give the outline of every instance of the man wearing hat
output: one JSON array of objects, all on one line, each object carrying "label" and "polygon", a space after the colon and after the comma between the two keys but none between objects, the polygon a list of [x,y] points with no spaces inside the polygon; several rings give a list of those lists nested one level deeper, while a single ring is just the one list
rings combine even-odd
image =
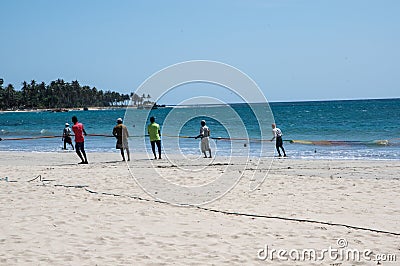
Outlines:
[{"label": "man wearing hat", "polygon": [[116,149],[120,149],[123,161],[125,161],[124,149],[125,150],[126,150],[128,161],[130,161],[130,154],[128,140],[129,135],[127,127],[124,124],[123,126],[123,122],[122,118],[118,118],[117,121],[117,125],[114,127],[113,132],[113,136],[117,138]]},{"label": "man wearing hat", "polygon": [[71,134],[71,130],[68,123],[65,123],[65,127],[63,131],[62,140],[64,142],[64,146],[63,149],[66,150],[66,145],[67,143],[71,145],[71,146],[74,151],[74,147],[72,143]]},{"label": "man wearing hat", "polygon": [[211,158],[211,149],[209,145],[209,142],[210,130],[206,125],[206,121],[204,120],[201,121],[200,134],[194,139],[201,138],[201,150],[204,154],[204,158],[207,158],[206,150],[207,151],[209,152],[209,158]]}]

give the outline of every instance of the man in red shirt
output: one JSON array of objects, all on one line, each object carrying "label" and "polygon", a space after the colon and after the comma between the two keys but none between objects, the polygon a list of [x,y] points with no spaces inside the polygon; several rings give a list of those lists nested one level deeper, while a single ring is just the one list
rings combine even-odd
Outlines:
[{"label": "man in red shirt", "polygon": [[[73,124],[72,129],[75,135],[75,144],[76,142],[75,148],[76,152],[81,160],[82,161],[78,164],[88,164],[88,163],[86,155],[84,148],[84,135],[86,136],[87,134],[82,123],[79,123],[77,117],[73,115],[72,120]],[[82,155],[83,153],[83,157]]]}]

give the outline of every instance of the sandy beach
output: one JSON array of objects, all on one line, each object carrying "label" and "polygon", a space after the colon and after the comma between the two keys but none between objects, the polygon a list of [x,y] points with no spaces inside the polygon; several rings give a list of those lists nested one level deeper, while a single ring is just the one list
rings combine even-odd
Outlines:
[{"label": "sandy beach", "polygon": [[[0,265],[189,265],[373,265],[377,265],[376,257],[400,260],[400,203],[398,197],[400,190],[400,161],[332,160],[310,160],[274,159],[270,171],[268,164],[259,166],[258,171],[269,172],[264,182],[254,191],[249,191],[249,171],[245,170],[239,184],[218,200],[199,206],[180,207],[156,201],[142,190],[132,176],[126,164],[120,161],[120,153],[108,153],[88,154],[90,165],[77,165],[77,156],[74,152],[45,153],[1,152],[0,169]],[[164,176],[186,185],[196,184],[221,172],[234,176],[243,163],[243,159],[237,158],[229,162],[230,169],[224,158],[216,158],[212,163],[207,159],[200,161],[204,167],[204,171],[194,171],[191,176],[179,175],[179,168],[171,160],[185,164],[183,158],[172,158],[155,161],[148,160],[147,154],[134,154],[130,167],[135,176],[145,178],[154,167]],[[323,259],[310,260],[300,259],[295,260],[296,250],[313,249],[318,253],[330,247],[345,250],[369,251],[368,258],[352,259],[330,258],[328,253]],[[266,250],[292,250],[291,256],[273,253],[265,259]],[[381,265],[396,265],[396,262],[380,261]],[[253,161],[247,167],[251,169]]]}]

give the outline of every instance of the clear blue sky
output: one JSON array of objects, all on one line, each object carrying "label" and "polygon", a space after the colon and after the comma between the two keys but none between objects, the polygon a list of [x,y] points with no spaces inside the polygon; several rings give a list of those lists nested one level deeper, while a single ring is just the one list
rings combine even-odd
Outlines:
[{"label": "clear blue sky", "polygon": [[400,97],[400,0],[270,0],[132,1],[37,0],[33,1],[1,0],[0,5],[0,77],[19,89],[23,80],[49,81],[59,78],[69,81],[77,79],[81,84],[127,93],[133,91],[151,74],[169,65],[188,60],[201,59],[220,61],[241,69],[257,82],[269,101],[288,101],[334,99],[347,99]]}]

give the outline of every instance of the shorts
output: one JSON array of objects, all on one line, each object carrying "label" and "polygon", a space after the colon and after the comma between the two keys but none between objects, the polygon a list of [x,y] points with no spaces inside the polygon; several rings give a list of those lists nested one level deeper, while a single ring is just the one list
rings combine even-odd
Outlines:
[{"label": "shorts", "polygon": [[276,139],[276,147],[282,147],[283,146],[283,142],[282,137],[279,137],[279,135]]},{"label": "shorts", "polygon": [[78,151],[80,151],[78,150],[84,151],[84,142],[76,142],[75,146],[75,150]]},{"label": "shorts", "polygon": [[209,137],[203,137],[201,140],[201,151],[204,152],[208,151],[210,150],[209,141]]},{"label": "shorts", "polygon": [[72,140],[71,137],[67,136],[64,138],[64,141],[69,144],[72,144]]},{"label": "shorts", "polygon": [[116,145],[116,149],[128,149],[129,147],[128,140],[123,140],[125,141],[117,141]]}]

